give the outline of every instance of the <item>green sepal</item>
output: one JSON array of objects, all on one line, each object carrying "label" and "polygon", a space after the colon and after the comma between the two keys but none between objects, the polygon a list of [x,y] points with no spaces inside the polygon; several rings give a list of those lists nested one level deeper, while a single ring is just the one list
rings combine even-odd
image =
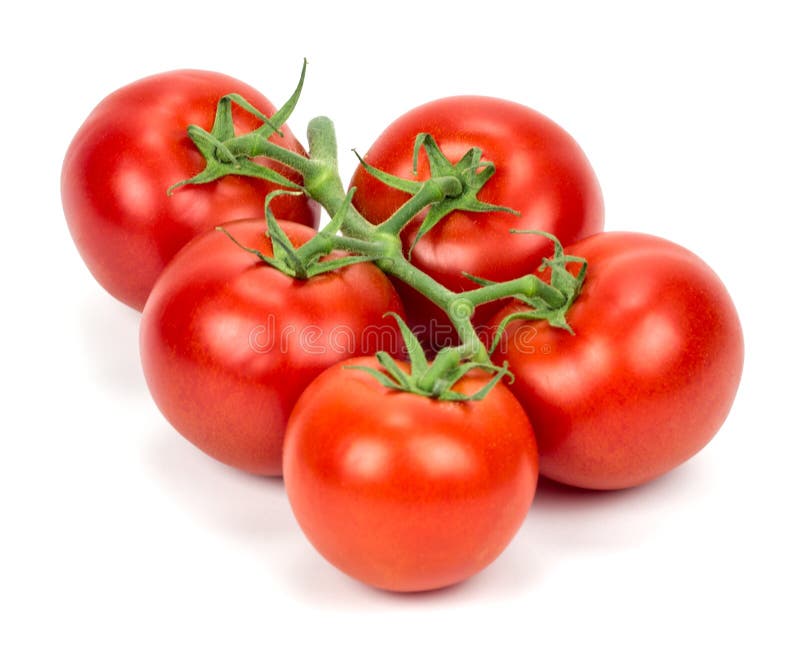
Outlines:
[{"label": "green sepal", "polygon": [[259,250],[254,248],[247,247],[240,242],[223,226],[218,226],[214,229],[223,233],[236,245],[243,250],[256,256],[259,260],[280,271],[286,275],[295,278],[293,269],[285,265],[274,257],[269,257]]},{"label": "green sepal", "polygon": [[428,362],[423,348],[418,338],[416,337],[400,315],[394,312],[389,312],[383,316],[392,316],[396,321],[401,332],[402,339],[405,344],[411,367],[411,376],[422,377],[428,368]]},{"label": "green sepal", "polygon": [[308,278],[335,271],[342,268],[356,264],[360,264],[374,261],[374,258],[365,256],[355,255],[346,255],[346,256],[334,258],[329,260],[319,261],[309,265],[305,275]]},{"label": "green sepal", "polygon": [[445,391],[441,398],[451,401],[479,401],[485,398],[492,389],[505,377],[509,377],[509,383],[513,383],[514,379],[514,375],[508,368],[508,363],[504,362],[502,366],[497,366],[490,364],[470,363],[462,364],[459,370],[459,374],[453,383],[455,383],[473,369],[481,369],[494,373],[490,381],[485,384],[483,388],[470,395],[464,394],[450,390]]},{"label": "green sepal", "polygon": [[275,190],[267,195],[265,202],[265,212],[267,224],[267,236],[271,242],[275,259],[287,267],[293,270],[292,276],[303,279],[307,277],[306,270],[294,246],[278,223],[270,204],[273,199],[280,195],[297,195],[302,193],[288,192],[284,190]]},{"label": "green sepal", "polygon": [[232,109],[232,105],[235,104],[250,114],[261,120],[263,124],[256,132],[272,134],[277,133],[284,136],[280,129],[281,124],[266,116],[242,96],[236,93],[230,93],[220,98],[217,105],[214,122],[210,134],[217,139],[224,141],[235,137],[235,133]]},{"label": "green sepal", "polygon": [[[540,272],[550,269],[550,286],[559,291],[565,298],[564,303],[557,307],[553,307],[540,297],[516,294],[512,297],[532,308],[532,311],[524,311],[511,314],[502,320],[490,346],[490,353],[494,352],[508,324],[514,320],[545,320],[553,327],[564,329],[574,336],[574,332],[567,320],[567,313],[580,294],[587,273],[588,263],[585,258],[565,254],[563,246],[556,236],[546,232],[535,230],[511,230],[514,234],[534,234],[543,236],[553,242],[554,252],[552,256],[544,259],[538,269]],[[495,283],[478,277],[465,274],[473,281],[483,286]],[[581,267],[576,275],[567,270],[568,263],[578,263]]]},{"label": "green sepal", "polygon": [[320,232],[321,235],[334,236],[340,231],[345,219],[352,204],[352,202],[356,189],[353,187],[348,190],[344,200],[333,216],[331,218],[329,222]]},{"label": "green sepal", "polygon": [[[556,309],[551,309],[553,316],[549,321],[557,326],[567,330],[574,335],[573,329],[567,324],[566,314],[581,292],[588,268],[588,261],[584,258],[577,256],[565,255],[563,246],[555,235],[540,230],[529,230],[525,231],[512,229],[512,233],[523,234],[534,234],[542,236],[553,242],[554,252],[552,256],[544,259],[538,271],[550,270],[551,274],[550,284],[564,295],[566,299],[565,303]],[[578,263],[580,267],[577,275],[572,274],[567,268],[568,263]]]},{"label": "green sepal", "polygon": [[[207,166],[194,177],[177,182],[168,188],[167,193],[171,194],[177,189],[186,185],[198,185],[208,183],[229,175],[235,175],[263,179],[276,185],[296,190],[301,190],[302,186],[290,180],[272,168],[263,166],[253,162],[243,155],[238,157],[233,154],[223,141],[196,125],[190,125],[187,129],[188,135],[204,158]],[[239,137],[243,141],[252,138],[254,134],[249,134]],[[264,136],[255,136],[262,139]]]},{"label": "green sepal", "polygon": [[[456,196],[447,196],[441,200],[431,204],[408,250],[409,258],[418,241],[448,215],[454,211],[476,212],[480,213],[493,212],[503,212],[519,215],[518,211],[509,207],[487,203],[479,200],[476,195],[495,172],[495,164],[481,159],[482,150],[476,147],[469,149],[456,164],[451,163],[443,153],[431,134],[421,133],[415,138],[412,163],[412,172],[417,174],[420,151],[424,149],[428,159],[431,178],[454,177],[460,181],[462,186],[461,193]],[[412,195],[420,191],[424,182],[411,180],[392,175],[376,168],[368,163],[356,153],[362,166],[373,176],[388,186]]]},{"label": "green sepal", "polygon": [[[483,399],[504,377],[509,377],[513,382],[513,376],[505,362],[502,367],[489,363],[476,362],[463,359],[464,351],[459,348],[443,348],[432,361],[428,362],[421,344],[408,326],[398,314],[390,311],[387,315],[394,317],[400,329],[408,354],[410,367],[408,372],[404,371],[392,357],[385,351],[378,352],[376,357],[382,369],[378,369],[362,366],[346,366],[350,369],[365,371],[379,381],[383,386],[392,390],[411,393],[430,398],[446,401],[475,401]],[[473,369],[481,369],[493,374],[490,380],[479,390],[472,394],[466,394],[451,390],[453,386]]]},{"label": "green sepal", "polygon": [[483,286],[489,286],[497,283],[495,282],[469,273],[463,270],[462,275],[476,284]]},{"label": "green sepal", "polygon": [[454,197],[447,197],[431,206],[417,232],[408,252],[409,258],[417,242],[450,213],[457,210],[462,211],[483,213],[490,212],[505,212],[519,216],[519,212],[511,208],[480,201],[477,197],[478,192],[495,173],[495,163],[481,160],[482,150],[476,147],[469,149],[459,161],[454,165],[445,157],[435,140],[430,134],[422,133],[417,136],[415,144],[413,168],[416,175],[419,151],[424,148],[427,155],[432,177],[455,176],[461,181],[463,189],[461,195]]},{"label": "green sepal", "polygon": [[384,351],[379,351],[376,356],[381,366],[385,369],[398,385],[404,388],[409,388],[410,384],[405,374],[394,359],[389,354]]},{"label": "green sepal", "polygon": [[365,366],[355,365],[348,366],[344,366],[345,369],[362,371],[367,373],[380,382],[383,386],[392,390],[403,390],[396,381],[383,372],[377,369]]},{"label": "green sepal", "polygon": [[[257,178],[271,182],[276,185],[297,190],[303,187],[271,168],[254,163],[242,153],[236,157],[224,143],[233,139],[244,151],[249,138],[256,144],[274,133],[284,136],[280,129],[297,105],[304,82],[307,62],[304,58],[300,79],[295,90],[287,102],[270,118],[265,115],[239,94],[233,93],[223,96],[218,102],[212,128],[210,132],[197,125],[190,125],[187,129],[188,135],[203,156],[206,163],[205,169],[191,178],[177,182],[167,189],[168,195],[184,185],[196,185],[208,183],[229,175],[236,175]],[[251,133],[236,137],[235,133],[232,110],[233,103],[260,120],[264,123]]]},{"label": "green sepal", "polygon": [[[544,299],[539,296],[531,296],[521,293],[510,294],[508,298],[517,300],[533,308],[536,320],[547,320],[552,326],[568,330],[572,334],[572,329],[566,321],[565,316],[567,310],[571,304],[566,297],[568,294],[551,282],[551,286],[559,290],[565,298],[564,302],[558,307],[554,307]],[[464,272],[462,274],[473,282],[482,286],[488,286],[495,285],[500,283],[492,281]]]},{"label": "green sepal", "polygon": [[218,228],[242,249],[255,255],[262,261],[279,270],[290,277],[303,280],[355,264],[374,261],[378,256],[362,255],[348,255],[325,260],[320,259],[338,247],[336,233],[341,225],[349,207],[355,190],[353,188],[347,195],[345,201],[327,226],[320,232],[298,248],[294,246],[280,225],[270,206],[275,197],[283,195],[300,196],[303,192],[276,190],[269,193],[265,200],[265,216],[267,227],[265,234],[271,243],[273,251],[272,257],[264,255],[261,251],[244,246],[222,227]]},{"label": "green sepal", "polygon": [[510,314],[503,319],[497,327],[496,331],[488,351],[490,355],[494,353],[502,338],[508,325],[515,320],[525,320],[538,321],[543,319],[537,311],[522,311]]},{"label": "green sepal", "polygon": [[297,85],[293,93],[280,109],[278,109],[272,117],[265,121],[264,125],[255,131],[261,135],[265,134],[270,124],[279,129],[288,120],[295,108],[299,100],[303,87],[305,79],[308,62],[304,57],[300,78]]},{"label": "green sepal", "polygon": [[358,159],[360,164],[365,168],[368,173],[389,187],[393,188],[412,195],[417,193],[424,183],[421,182],[402,178],[383,171],[367,163],[365,159],[361,157],[355,149],[352,150]]},{"label": "green sepal", "polygon": [[303,192],[292,192],[284,190],[276,190],[269,193],[265,199],[265,216],[267,228],[265,235],[270,241],[273,253],[271,257],[256,249],[245,246],[221,225],[215,229],[223,232],[237,245],[243,250],[255,255],[258,259],[290,277],[300,279],[307,279],[308,275],[305,266],[299,256],[297,250],[279,224],[270,206],[271,200],[280,195],[299,195]]},{"label": "green sepal", "polygon": [[320,232],[298,249],[297,253],[301,258],[306,269],[307,278],[337,270],[337,269],[355,264],[375,261],[379,256],[353,254],[322,261],[319,259],[337,248],[337,235],[349,211],[356,188],[351,188],[340,206],[329,222]]}]

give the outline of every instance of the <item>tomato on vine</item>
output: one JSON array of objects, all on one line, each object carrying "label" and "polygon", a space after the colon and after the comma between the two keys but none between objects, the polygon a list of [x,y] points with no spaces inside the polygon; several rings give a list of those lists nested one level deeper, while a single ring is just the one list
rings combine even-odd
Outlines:
[{"label": "tomato on vine", "polygon": [[[112,93],[91,114],[69,147],[62,171],[62,197],[69,228],[91,272],[112,295],[143,312],[140,333],[141,359],[148,388],[165,417],[182,435],[214,459],[250,473],[283,476],[291,508],[308,539],[335,567],[366,584],[393,591],[433,590],[463,581],[494,562],[523,524],[536,491],[538,474],[580,488],[617,489],[640,485],[669,471],[699,451],[718,431],[731,408],[744,365],[742,331],[732,300],[715,272],[688,250],[658,237],[632,233],[604,233],[601,189],[585,154],[561,127],[526,106],[490,97],[449,97],[420,106],[395,120],[368,150],[346,193],[338,168],[336,139],[331,119],[316,116],[308,125],[308,155],[284,125],[298,100],[306,66],[294,93],[279,110],[255,90],[229,77],[210,72],[178,71],[149,77]],[[316,233],[319,205],[332,217],[329,223]]]},{"label": "tomato on vine", "polygon": [[[229,76],[201,70],[176,70],[141,79],[110,94],[93,110],[70,143],[62,168],[61,187],[63,206],[70,232],[85,263],[96,279],[111,295],[141,311],[153,284],[169,260],[192,238],[226,221],[263,216],[264,198],[276,185],[265,171],[260,177],[231,175],[212,183],[182,188],[167,196],[168,188],[203,171],[204,159],[187,133],[189,124],[211,131],[213,124],[228,132],[254,131],[265,126],[262,117],[274,116],[276,108],[257,90]],[[320,207],[305,196],[285,196],[274,203],[278,217],[316,227]],[[247,97],[254,113],[229,103],[225,122],[216,120],[219,98],[232,95]],[[301,155],[306,153],[287,127],[281,127],[281,133],[267,132],[271,141]],[[274,162],[261,159],[262,169],[282,174],[295,183],[302,182],[299,174]]]},{"label": "tomato on vine", "polygon": [[264,218],[227,223],[224,231],[211,231],[194,239],[173,258],[155,285],[142,314],[140,341],[142,365],[150,392],[163,414],[182,435],[216,460],[249,472],[267,475],[281,474],[281,449],[286,423],[297,398],[316,375],[341,360],[386,349],[403,349],[398,327],[384,318],[386,311],[403,311],[399,299],[388,278],[370,262],[330,268],[347,261],[339,251],[314,261],[311,270],[321,272],[302,279],[294,248],[309,242],[316,232],[306,226],[271,220],[270,239],[266,238]]},{"label": "tomato on vine", "polygon": [[[536,446],[531,426],[521,406],[502,383],[485,390],[492,379],[480,370],[471,371],[441,392],[452,399],[440,399],[389,385],[394,381],[409,386],[409,363],[382,358],[388,369],[371,356],[340,363],[323,372],[303,393],[288,422],[284,454],[284,481],[293,512],[309,540],[325,558],[342,571],[367,584],[391,591],[415,591],[435,589],[460,582],[486,567],[502,552],[525,520],[535,493],[538,473]],[[483,390],[482,399],[468,399]],[[375,374],[390,373],[378,382]]]},{"label": "tomato on vine", "polygon": [[632,233],[601,233],[566,248],[565,255],[585,258],[588,265],[580,294],[565,316],[574,334],[535,318],[529,307],[516,302],[503,309],[491,320],[492,329],[504,331],[492,358],[497,362],[507,362],[516,379],[511,388],[527,412],[537,435],[543,476],[582,488],[615,489],[639,485],[666,473],[700,451],[719,430],[733,403],[743,368],[743,335],[735,307],[723,283],[701,259],[681,246],[654,236]]},{"label": "tomato on vine", "polygon": [[[422,181],[430,176],[432,168],[440,174],[457,173],[444,163],[455,165],[464,186],[465,201],[454,198],[447,213],[434,206],[423,212],[402,231],[403,245],[413,264],[452,291],[468,290],[475,286],[463,272],[493,281],[507,281],[533,271],[548,251],[548,243],[512,235],[511,229],[549,231],[566,245],[603,230],[603,203],[599,185],[588,160],[574,139],[555,123],[534,110],[513,102],[489,97],[463,96],[436,100],[409,111],[387,127],[363,157],[366,164],[357,169],[349,186],[357,188],[353,203],[360,213],[374,224],[386,222],[408,198],[407,192],[390,186],[373,173],[373,168],[399,178]],[[397,284],[411,323],[435,350],[457,340],[446,316],[424,296],[404,283]],[[426,145],[427,155],[418,156],[418,134],[427,134],[440,150]],[[480,326],[492,315],[492,308],[479,307],[473,321]]]}]

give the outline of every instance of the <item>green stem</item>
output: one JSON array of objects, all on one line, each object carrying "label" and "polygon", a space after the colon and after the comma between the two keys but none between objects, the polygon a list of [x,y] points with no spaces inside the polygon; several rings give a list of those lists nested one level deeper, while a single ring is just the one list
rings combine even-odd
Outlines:
[{"label": "green stem", "polygon": [[481,362],[489,360],[488,352],[477,334],[471,321],[471,317],[474,311],[472,305],[461,300],[460,294],[450,290],[413,265],[402,255],[376,260],[375,264],[385,272],[394,276],[424,295],[447,314],[456,330],[465,349],[472,350],[473,360]]},{"label": "green stem", "polygon": [[250,133],[245,135],[239,136],[225,142],[226,150],[236,157],[242,156],[250,158],[264,156],[276,161],[296,171],[305,177],[311,170],[313,165],[312,161],[301,155],[282,146],[272,143],[264,136],[257,133]]},{"label": "green stem", "polygon": [[399,234],[404,227],[427,206],[433,203],[438,202],[449,196],[457,196],[461,194],[463,187],[459,179],[454,176],[448,176],[430,179],[422,184],[419,190],[394,213],[377,227],[378,232],[394,234]]},{"label": "green stem", "polygon": [[[312,198],[322,205],[329,214],[335,215],[346,201],[346,194],[338,171],[337,148],[334,126],[331,120],[323,115],[312,119],[308,125],[309,154],[311,167],[303,173],[306,190]],[[342,232],[355,238],[374,240],[376,227],[370,223],[350,204],[342,226]]]},{"label": "green stem", "polygon": [[[490,301],[517,296],[538,296],[555,308],[564,304],[565,298],[562,293],[535,276],[529,275],[510,281],[490,284],[467,292],[457,293],[439,283],[408,261],[403,253],[399,232],[425,207],[451,196],[459,195],[463,190],[461,181],[456,176],[441,176],[423,183],[418,191],[386,221],[379,226],[372,225],[350,204],[339,175],[335,131],[331,120],[325,116],[312,119],[308,126],[309,159],[272,143],[259,134],[240,136],[224,143],[226,150],[236,156],[266,156],[299,172],[303,177],[305,192],[333,216],[345,209],[341,227],[342,235],[331,236],[319,235],[298,249],[297,254],[303,262],[338,249],[369,257],[381,270],[395,277],[424,295],[448,315],[461,341],[450,357],[482,363],[489,363],[489,353],[477,334],[471,320],[476,306]],[[432,367],[430,376],[432,381],[441,374]]]},{"label": "green stem", "polygon": [[[419,292],[446,313],[458,335],[460,344],[442,349],[429,366],[423,346],[400,316],[395,315],[411,359],[411,373],[408,378],[385,351],[377,354],[387,373],[364,368],[387,386],[443,399],[458,400],[481,399],[508,373],[507,367],[492,366],[489,353],[471,323],[477,306],[500,299],[515,297],[532,308],[523,316],[542,319],[571,332],[564,316],[579,293],[586,273],[586,260],[565,255],[561,244],[554,236],[532,230],[553,240],[556,252],[545,264],[550,267],[552,286],[532,274],[504,282],[492,282],[468,275],[480,287],[467,292],[454,292],[414,266],[404,254],[400,233],[413,219],[426,210],[413,244],[453,210],[476,212],[512,211],[508,208],[479,201],[477,194],[494,172],[494,164],[481,159],[481,150],[473,146],[455,165],[445,156],[429,133],[417,135],[412,163],[415,174],[420,148],[425,148],[432,177],[420,182],[390,175],[361,160],[369,172],[390,187],[411,195],[389,218],[376,227],[351,205],[356,187],[345,193],[338,167],[336,134],[331,119],[322,116],[312,119],[308,127],[309,155],[305,156],[268,140],[272,127],[266,117],[239,95],[227,95],[220,100],[211,134],[197,126],[188,126],[188,134],[207,163],[202,172],[169,188],[168,193],[186,184],[201,185],[229,175],[263,178],[295,193],[282,189],[270,193],[265,200],[269,237],[273,245],[273,257],[267,257],[257,249],[241,247],[293,278],[304,279],[367,261]],[[269,208],[270,200],[280,194],[304,194],[319,203],[331,217],[330,223],[306,243],[296,249]],[[476,366],[496,372],[490,383],[471,396],[453,391],[456,382]],[[232,119],[231,102],[266,122],[250,134],[236,136]],[[299,84],[289,101],[272,117],[277,127],[286,120],[297,102],[305,73],[305,63]],[[302,176],[302,185],[284,176],[281,171],[252,160],[264,156]],[[565,266],[571,262],[581,262],[581,270],[576,277]],[[322,259],[334,250],[351,253]]]},{"label": "green stem", "polygon": [[344,236],[338,236],[334,238],[334,244],[333,248],[359,254],[371,258],[378,259],[391,257],[395,251],[393,246],[387,244],[391,243],[384,240],[371,241],[367,241],[356,238]]},{"label": "green stem", "polygon": [[437,390],[437,383],[439,383],[461,363],[461,356],[458,350],[454,348],[450,348],[439,353],[419,381],[419,388],[424,391],[436,395],[440,394],[441,390]]},{"label": "green stem", "polygon": [[[375,242],[382,240],[395,251],[386,250],[387,255],[375,260],[375,264],[385,272],[394,276],[424,295],[448,314],[465,347],[474,351],[473,360],[483,362],[489,359],[488,352],[478,336],[471,322],[473,305],[462,301],[459,294],[448,289],[405,259],[398,233],[381,230],[368,222],[350,205],[342,225],[342,232],[352,240],[359,239]],[[308,130],[310,160],[315,167],[309,176],[304,177],[306,188],[309,194],[323,206],[329,214],[336,214],[344,203],[346,197],[338,171],[336,140],[332,121],[325,117],[318,117],[311,120]],[[417,194],[429,202],[433,193],[452,192],[456,184],[443,178],[442,184],[424,184],[429,188]],[[459,305],[468,305],[468,308],[458,309]],[[399,224],[402,218],[398,217],[395,223]],[[404,219],[409,215],[402,214]]]},{"label": "green stem", "polygon": [[478,335],[472,323],[472,316],[474,312],[474,306],[468,301],[463,300],[462,295],[454,293],[446,311],[461,340],[460,351],[467,351],[468,357],[464,357],[480,363],[488,362],[490,358],[488,351]]},{"label": "green stem", "polygon": [[332,236],[318,235],[301,246],[296,253],[302,264],[307,264],[312,260],[322,255],[326,255],[334,250],[343,250],[351,253],[355,253],[371,259],[377,259],[391,257],[394,249],[383,240],[371,241],[343,236]]},{"label": "green stem", "polygon": [[475,306],[516,295],[523,295],[529,297],[537,296],[554,308],[561,307],[565,301],[565,297],[561,292],[534,275],[528,275],[509,281],[495,283],[459,294],[461,298],[468,301]]}]

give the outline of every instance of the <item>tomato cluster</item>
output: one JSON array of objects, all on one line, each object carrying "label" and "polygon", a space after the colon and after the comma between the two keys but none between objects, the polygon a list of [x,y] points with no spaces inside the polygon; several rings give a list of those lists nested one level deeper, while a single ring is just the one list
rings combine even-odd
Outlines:
[{"label": "tomato cluster", "polygon": [[[213,458],[247,472],[283,476],[289,501],[303,531],[326,559],[353,577],[380,588],[402,591],[434,589],[461,581],[488,565],[501,553],[528,515],[539,475],[581,488],[614,489],[637,486],[669,471],[699,451],[719,430],[733,402],[743,366],[743,337],[735,308],[722,282],[702,260],[677,244],[645,234],[605,232],[601,192],[594,172],[578,144],[558,125],[528,107],[495,98],[468,96],[437,100],[408,112],[389,126],[366,153],[346,197],[312,192],[308,154],[284,125],[249,141],[237,137],[265,129],[277,109],[256,90],[227,76],[198,71],[175,71],[140,80],[109,95],[90,115],[67,151],[62,174],[63,206],[74,241],[93,274],[112,295],[142,312],[140,343],[143,369],[153,399],[175,429]],[[452,196],[429,201],[393,234],[382,228],[400,218],[412,190],[450,166],[459,175]],[[559,297],[566,273],[577,294],[564,302],[562,320],[543,317],[542,300],[502,289],[525,275]],[[457,326],[445,297],[493,285],[499,299],[479,302]],[[167,189],[201,173],[210,156],[229,171],[207,182]],[[279,172],[260,179],[241,172],[245,160]],[[318,201],[332,215],[333,223],[317,235]],[[564,265],[541,264],[556,240]],[[476,333],[477,349],[462,345],[465,328]],[[229,114],[218,107],[222,96],[236,97]],[[282,180],[298,191],[275,193]],[[190,123],[202,138],[187,136]],[[275,144],[288,152],[275,159]]]}]

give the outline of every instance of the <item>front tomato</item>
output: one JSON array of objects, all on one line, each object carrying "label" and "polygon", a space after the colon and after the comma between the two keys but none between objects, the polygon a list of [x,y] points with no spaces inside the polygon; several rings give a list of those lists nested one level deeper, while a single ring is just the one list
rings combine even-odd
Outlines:
[{"label": "front tomato", "polygon": [[[448,402],[386,388],[364,371],[346,367],[352,365],[379,367],[372,357],[338,364],[320,375],[301,396],[288,423],[284,455],[284,481],[294,514],[307,537],[328,561],[354,578],[379,588],[397,591],[432,590],[462,581],[490,564],[508,544],[527,516],[535,492],[538,470],[536,447],[531,426],[518,402],[506,387],[498,384],[480,401]],[[454,385],[454,389],[471,395],[486,384],[488,376],[471,374]]]},{"label": "front tomato", "polygon": [[[484,160],[493,162],[497,170],[476,195],[481,201],[518,210],[519,217],[503,212],[452,212],[416,243],[411,256],[412,263],[455,292],[476,287],[462,272],[495,281],[509,280],[533,271],[549,251],[548,242],[511,233],[510,229],[539,230],[554,234],[565,245],[603,230],[603,204],[599,184],[588,160],[574,139],[554,122],[528,107],[492,97],[464,96],[437,100],[413,109],[393,122],[369,149],[364,158],[370,165],[396,176],[425,180],[430,174],[426,155],[420,156],[418,176],[412,174],[415,135],[424,132],[432,135],[449,161],[456,163],[472,146],[481,148]],[[372,223],[384,222],[409,196],[387,186],[369,174],[363,166],[356,170],[350,185],[357,188],[353,204]],[[411,324],[436,348],[457,343],[447,318],[423,296],[404,285],[398,284]],[[402,232],[406,252],[415,238],[423,219],[422,214]],[[474,321],[480,325],[493,314],[491,308],[479,308]]]},{"label": "front tomato", "polygon": [[[736,310],[722,282],[706,264],[688,250],[658,237],[631,233],[601,233],[567,248],[565,253],[587,259],[588,271],[581,294],[566,315],[575,336],[540,321],[515,321],[510,324],[493,359],[498,363],[507,361],[516,379],[511,388],[526,410],[537,434],[543,475],[560,482],[584,488],[613,489],[639,485],[669,471],[695,454],[718,432],[732,404],[743,368],[743,337]],[[493,328],[512,313],[526,308],[511,304],[492,319]]]},{"label": "front tomato", "polygon": [[[301,281],[282,274],[232,242],[223,232],[213,231],[194,239],[172,260],[156,284],[143,311],[140,340],[142,361],[147,384],[159,408],[181,434],[214,458],[238,468],[258,474],[277,475],[281,474],[281,449],[286,421],[295,402],[308,383],[326,368],[343,359],[384,349],[402,349],[398,328],[382,316],[388,311],[403,312],[391,283],[373,264],[359,263]],[[226,224],[227,231],[241,244],[271,256],[263,218]],[[281,226],[295,246],[313,237],[313,229],[284,221]]]},{"label": "front tomato", "polygon": [[[121,88],[108,96],[94,109],[75,136],[67,152],[62,169],[61,186],[63,206],[70,232],[89,270],[111,295],[140,311],[158,275],[179,249],[195,236],[223,222],[264,215],[264,198],[275,186],[262,180],[231,176],[209,184],[181,188],[169,197],[166,189],[178,182],[192,177],[204,168],[204,160],[186,133],[190,123],[209,130],[214,120],[217,101],[225,94],[238,92],[268,116],[275,112],[274,106],[255,89],[227,75],[197,70],[178,70],[148,77]],[[271,206],[279,218],[315,226],[320,212],[317,205],[303,197],[281,196]],[[234,127],[248,132],[261,125],[258,119],[234,106]],[[285,125],[282,138],[274,134],[270,140],[300,154],[305,152]],[[280,171],[296,182],[301,178],[282,167]]]}]

